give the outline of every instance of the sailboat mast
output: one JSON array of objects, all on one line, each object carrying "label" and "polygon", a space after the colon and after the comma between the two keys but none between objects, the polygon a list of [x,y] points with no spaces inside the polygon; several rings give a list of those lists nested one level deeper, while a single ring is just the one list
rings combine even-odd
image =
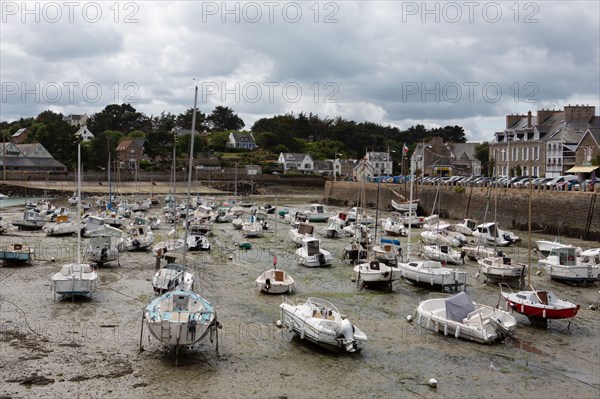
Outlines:
[{"label": "sailboat mast", "polygon": [[111,170],[111,159],[110,144],[110,140],[107,141],[108,149],[108,174],[109,192],[109,196],[107,204],[107,209],[111,211],[112,205],[111,206],[112,197],[112,191]]},{"label": "sailboat mast", "polygon": [[408,235],[406,257],[406,262],[410,261],[411,237],[412,215],[413,190],[414,178],[414,161],[411,161],[411,174],[409,199],[409,203],[408,210],[409,208],[408,217]]},{"label": "sailboat mast", "polygon": [[[531,285],[531,237],[532,225],[531,227],[532,221],[532,188],[531,175],[529,178],[529,187],[528,210],[528,264],[527,268],[528,268],[527,272],[528,276],[528,285],[532,290]],[[533,170],[531,165],[532,161],[530,159],[530,166],[529,171]]]},{"label": "sailboat mast", "polygon": [[81,253],[80,249],[81,245],[81,138],[79,138],[78,146],[77,159],[77,264],[81,264]]},{"label": "sailboat mast", "polygon": [[184,223],[185,223],[184,238],[183,252],[184,256],[184,263],[187,249],[188,227],[188,220],[190,201],[190,196],[193,164],[194,142],[196,119],[197,96],[198,92],[198,87],[196,84],[195,91],[194,104],[192,118],[192,124],[191,131],[189,159],[188,168],[188,178],[186,198],[186,207]]}]

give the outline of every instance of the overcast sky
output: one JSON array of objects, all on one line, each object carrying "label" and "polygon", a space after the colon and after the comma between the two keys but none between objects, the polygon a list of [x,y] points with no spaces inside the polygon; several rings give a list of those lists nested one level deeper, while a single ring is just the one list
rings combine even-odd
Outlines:
[{"label": "overcast sky", "polygon": [[600,108],[600,13],[598,1],[477,2],[317,1],[299,2],[264,1],[248,2],[159,2],[147,1],[117,2],[41,2],[1,1],[1,121],[33,116],[48,108],[64,114],[100,112],[109,103],[128,102],[149,116],[165,111],[177,114],[194,105],[193,86],[199,85],[199,109],[209,114],[216,105],[230,106],[244,121],[248,130],[258,118],[293,112],[312,112],[324,117],[389,124],[405,129],[420,122],[428,127],[462,124],[470,141],[492,140],[494,132],[504,129],[505,115],[573,104],[595,105],[597,115]]}]

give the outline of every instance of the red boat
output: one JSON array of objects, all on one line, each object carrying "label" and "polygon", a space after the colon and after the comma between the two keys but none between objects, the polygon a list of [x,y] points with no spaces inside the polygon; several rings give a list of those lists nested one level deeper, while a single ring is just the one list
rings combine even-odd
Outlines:
[{"label": "red boat", "polygon": [[501,291],[501,295],[505,301],[507,310],[511,309],[530,318],[539,319],[554,319],[573,318],[578,312],[580,305],[556,298],[553,292],[549,291],[537,291],[533,290],[531,291],[507,292]]}]

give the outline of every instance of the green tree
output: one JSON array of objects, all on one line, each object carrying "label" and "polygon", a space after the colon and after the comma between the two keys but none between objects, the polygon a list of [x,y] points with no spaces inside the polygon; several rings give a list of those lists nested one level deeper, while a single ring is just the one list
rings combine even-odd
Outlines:
[{"label": "green tree", "polygon": [[[190,130],[192,125],[193,113],[193,108],[190,108],[184,112],[178,115],[176,119],[176,123],[179,128],[186,130]],[[195,127],[196,131],[201,132],[207,130],[206,115],[197,108],[196,111],[196,122]]]},{"label": "green tree", "polygon": [[137,111],[134,107],[129,104],[110,104],[104,108],[101,112],[92,115],[88,121],[88,127],[94,134],[108,130],[118,131],[124,134],[127,134],[135,130],[148,131],[152,130],[152,121],[142,113]]},{"label": "green tree", "polygon": [[230,132],[228,131],[220,131],[218,132],[214,132],[210,134],[208,141],[208,145],[210,149],[217,151],[222,151],[226,149],[226,146]]},{"label": "green tree", "polygon": [[163,159],[169,159],[172,157],[172,153],[175,140],[174,135],[169,131],[159,130],[150,132],[146,136],[146,141],[144,145],[145,151],[150,159],[155,160],[159,157]]},{"label": "green tree", "polygon": [[237,131],[243,128],[245,125],[242,119],[229,107],[217,106],[208,117],[207,120],[209,124],[213,131],[225,131],[232,130]]}]

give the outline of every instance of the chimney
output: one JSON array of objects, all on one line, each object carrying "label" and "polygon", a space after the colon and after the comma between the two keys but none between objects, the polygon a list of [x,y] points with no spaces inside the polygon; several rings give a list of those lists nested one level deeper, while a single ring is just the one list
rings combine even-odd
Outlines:
[{"label": "chimney", "polygon": [[527,118],[527,127],[530,128],[531,128],[532,124],[531,126],[532,119],[532,115],[531,111],[528,111]]},{"label": "chimney", "polygon": [[516,115],[510,114],[512,115],[506,115],[506,129],[510,128],[513,125],[523,117],[523,115]]},{"label": "chimney", "polygon": [[550,116],[561,111],[546,109],[542,109],[537,111],[537,123],[538,125],[542,125]]},{"label": "chimney", "polygon": [[588,122],[594,117],[595,113],[595,106],[583,105],[569,105],[564,107],[565,117],[566,122]]}]

